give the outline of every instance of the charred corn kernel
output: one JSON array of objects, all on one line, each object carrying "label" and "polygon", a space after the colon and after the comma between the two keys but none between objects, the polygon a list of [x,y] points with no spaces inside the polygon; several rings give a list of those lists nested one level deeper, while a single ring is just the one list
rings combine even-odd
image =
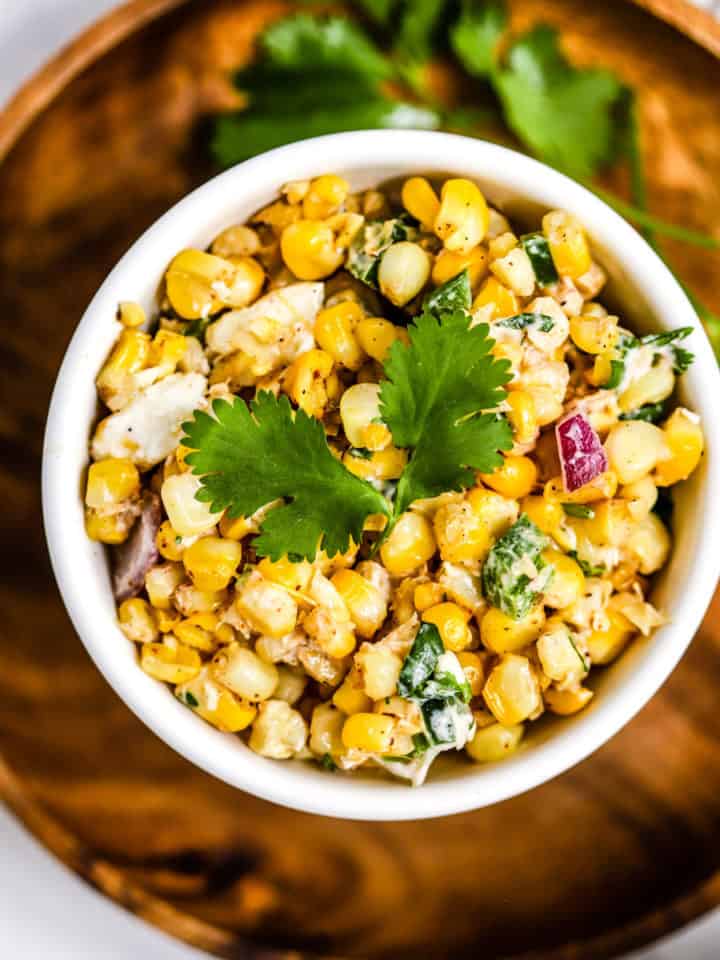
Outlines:
[{"label": "charred corn kernel", "polygon": [[670,536],[665,526],[655,513],[650,513],[637,524],[628,537],[624,545],[627,550],[637,559],[639,566],[639,572],[644,575],[652,574],[661,568],[665,563],[669,554],[671,543]]},{"label": "charred corn kernel", "polygon": [[593,691],[583,687],[571,690],[559,690],[550,686],[544,693],[545,705],[550,712],[560,716],[568,716],[578,712],[588,705],[593,696]]},{"label": "charred corn kernel", "polygon": [[189,342],[188,338],[181,334],[173,331],[161,329],[157,331],[150,345],[147,362],[148,366],[161,367],[164,375],[174,372],[178,364],[185,354]]},{"label": "charred corn kernel", "polygon": [[128,378],[142,370],[145,366],[148,358],[151,339],[149,335],[137,329],[123,329],[108,358],[96,379],[96,384],[100,397],[107,403],[111,404],[114,396],[123,394]]},{"label": "charred corn kernel", "polygon": [[618,399],[618,404],[621,412],[626,413],[636,410],[646,404],[658,403],[671,395],[675,385],[675,376],[672,363],[667,357],[661,357],[659,361],[621,393]]},{"label": "charred corn kernel", "polygon": [[402,659],[382,644],[376,644],[364,643],[355,657],[355,663],[360,672],[363,679],[364,692],[374,701],[395,695],[400,672],[402,668]]},{"label": "charred corn kernel", "polygon": [[118,306],[118,319],[125,328],[134,328],[142,326],[146,320],[145,310],[137,303],[130,301],[121,301]]},{"label": "charred corn kernel", "polygon": [[393,343],[398,340],[407,344],[409,340],[407,332],[404,328],[397,327],[389,321],[379,317],[366,317],[359,320],[355,329],[355,335],[360,346],[368,356],[381,363],[385,360]]},{"label": "charred corn kernel", "polygon": [[531,492],[537,480],[537,468],[534,462],[528,456],[505,456],[503,465],[491,474],[480,474],[484,483],[491,488],[505,497],[514,499],[526,496]]},{"label": "charred corn kernel", "polygon": [[440,207],[435,217],[434,226],[435,233],[447,250],[462,254],[468,253],[484,239],[489,225],[489,212],[484,196],[476,185],[467,179],[456,178],[446,180],[441,189]]},{"label": "charred corn kernel", "polygon": [[442,602],[444,598],[444,590],[440,583],[431,582],[422,583],[414,588],[413,597],[413,602],[416,609],[421,612]]},{"label": "charred corn kernel", "polygon": [[173,632],[175,626],[180,623],[181,618],[177,611],[173,610],[154,609],[155,617],[159,631],[164,634]]},{"label": "charred corn kernel", "polygon": [[283,665],[276,666],[278,677],[278,682],[273,694],[273,698],[282,700],[291,705],[295,704],[302,696],[305,690],[307,683],[307,677],[301,668],[295,668]]},{"label": "charred corn kernel", "polygon": [[368,580],[353,570],[344,569],[336,572],[333,576],[331,581],[344,600],[358,634],[362,637],[372,637],[382,624],[387,615],[387,605],[380,590]]},{"label": "charred corn kernel", "polygon": [[279,585],[266,580],[259,574],[257,577],[251,576],[236,592],[235,606],[239,614],[247,619],[251,626],[259,632],[274,637],[281,637],[289,633],[294,629],[297,617],[297,604],[284,588]]},{"label": "charred corn kernel", "polygon": [[508,499],[496,492],[479,486],[471,489],[467,495],[467,501],[473,510],[486,526],[491,536],[496,537],[503,533],[518,517],[518,506],[516,501]]},{"label": "charred corn kernel", "polygon": [[260,239],[256,231],[246,225],[234,225],[221,232],[212,243],[211,250],[213,254],[223,258],[240,257],[251,257],[260,252]]},{"label": "charred corn kernel", "polygon": [[538,421],[534,398],[528,391],[518,390],[508,392],[507,399],[508,409],[508,419],[511,425],[516,442],[521,444],[530,443],[536,438],[538,430]]},{"label": "charred corn kernel", "polygon": [[611,662],[620,654],[636,631],[632,623],[622,614],[611,608],[607,608],[606,613],[608,623],[605,629],[591,631],[586,640],[588,654],[593,664],[606,664]]},{"label": "charred corn kernel", "polygon": [[314,335],[319,346],[333,357],[335,362],[351,370],[357,370],[367,358],[356,336],[355,330],[358,322],[363,316],[362,306],[352,301],[344,301],[319,311],[316,319]]},{"label": "charred corn kernel", "polygon": [[226,645],[235,642],[236,638],[236,633],[233,627],[226,623],[221,623],[214,629],[214,635],[216,642],[220,645]]},{"label": "charred corn kernel", "polygon": [[129,640],[139,643],[152,643],[158,639],[158,628],[154,613],[150,605],[144,600],[140,598],[132,598],[122,602],[118,608],[118,618],[121,630]]},{"label": "charred corn kernel", "polygon": [[100,514],[92,509],[86,509],[85,514],[85,529],[88,537],[92,540],[111,545],[116,545],[124,542],[128,536],[131,524],[119,514]]},{"label": "charred corn kernel", "polygon": [[464,270],[468,270],[471,289],[475,290],[487,272],[488,255],[486,250],[481,246],[477,246],[467,254],[459,254],[446,249],[441,250],[437,257],[433,266],[431,277],[433,284],[438,286],[450,280]]},{"label": "charred corn kernel", "polygon": [[329,755],[335,758],[344,752],[344,747],[342,739],[342,730],[346,719],[344,714],[328,703],[320,703],[313,711],[310,726],[310,736],[309,745],[310,749],[316,756],[323,757]]},{"label": "charred corn kernel", "polygon": [[552,618],[547,623],[537,642],[537,652],[544,674],[553,681],[562,682],[574,681],[584,676],[589,668],[589,663],[582,654],[573,640],[568,627],[558,618]]},{"label": "charred corn kernel", "polygon": [[166,273],[166,293],[174,310],[184,319],[195,319],[207,317],[220,310],[223,306],[244,307],[257,298],[265,280],[264,272],[258,263],[250,258],[241,258],[232,262],[223,258],[194,249],[182,250],[173,260]]},{"label": "charred corn kernel", "polygon": [[392,576],[408,576],[428,561],[432,556],[437,548],[431,524],[423,515],[413,512],[406,512],[400,517],[392,531],[381,547],[381,556],[384,566]]},{"label": "charred corn kernel", "polygon": [[473,313],[486,307],[491,308],[487,319],[492,320],[513,316],[518,313],[519,305],[515,293],[493,276],[485,280],[473,302],[472,309]]},{"label": "charred corn kernel", "polygon": [[311,349],[297,358],[287,370],[285,387],[291,399],[310,416],[321,417],[328,400],[327,391],[325,382],[332,370],[333,364],[333,359],[331,355],[323,350]]},{"label": "charred corn kernel", "polygon": [[478,560],[487,553],[491,545],[491,532],[480,511],[474,509],[472,504],[467,501],[445,503],[436,512],[433,519],[433,529],[442,559],[454,563]]},{"label": "charred corn kernel", "polygon": [[614,470],[608,470],[581,487],[571,492],[566,491],[561,477],[554,478],[546,483],[543,492],[543,496],[552,502],[562,502],[585,504],[599,500],[614,497],[618,484],[618,478]]},{"label": "charred corn kernel", "polygon": [[276,561],[272,561],[267,557],[262,558],[258,564],[258,570],[266,579],[279,584],[289,590],[297,592],[302,592],[306,590],[313,573],[313,566],[306,560],[291,562],[286,556]]},{"label": "charred corn kernel", "polygon": [[169,477],[163,481],[160,494],[163,504],[172,528],[182,537],[191,537],[211,531],[221,518],[222,513],[213,513],[208,504],[197,499],[196,495],[201,488],[200,479],[189,473],[181,473]]},{"label": "charred corn kernel", "polygon": [[485,668],[483,658],[474,652],[465,650],[457,653],[457,657],[462,667],[473,696],[478,696],[482,693],[485,677]]},{"label": "charred corn kernel", "polygon": [[277,200],[257,212],[251,219],[251,223],[263,224],[270,227],[275,235],[279,236],[285,228],[300,221],[302,217],[302,211],[301,206],[287,203],[283,200]]},{"label": "charred corn kernel", "polygon": [[343,257],[343,251],[337,247],[335,235],[330,226],[318,220],[303,219],[286,227],[281,235],[281,252],[284,263],[299,280],[318,280],[327,277],[340,267]]},{"label": "charred corn kernel", "polygon": [[401,241],[391,245],[382,256],[378,270],[378,282],[380,290],[393,304],[400,307],[404,306],[418,294],[426,284],[430,276],[431,264],[429,255],[419,244],[408,241]]},{"label": "charred corn kernel", "polygon": [[579,565],[571,558],[555,550],[546,550],[543,554],[544,561],[553,566],[554,572],[549,584],[544,592],[543,599],[545,604],[556,609],[563,609],[571,605],[583,595],[585,584],[585,577]]},{"label": "charred corn kernel", "polygon": [[309,220],[322,220],[336,213],[343,204],[349,192],[349,183],[339,176],[330,174],[320,176],[312,180],[303,200],[303,216]]},{"label": "charred corn kernel", "polygon": [[418,177],[412,177],[404,182],[401,192],[401,200],[404,207],[415,219],[419,221],[424,231],[431,232],[434,228],[437,215],[440,209],[440,202],[434,190],[426,178]]},{"label": "charred corn kernel", "polygon": [[343,457],[343,463],[350,472],[357,476],[367,480],[389,480],[399,478],[407,463],[407,451],[393,446],[389,446],[382,450],[372,452],[371,457],[366,458],[364,454],[359,456],[350,451],[346,452]]},{"label": "charred corn kernel", "polygon": [[372,713],[356,713],[345,720],[342,729],[342,741],[345,748],[360,750],[371,753],[387,754],[391,744],[395,724],[395,720],[388,716]]},{"label": "charred corn kernel", "polygon": [[480,634],[482,643],[487,649],[499,654],[509,653],[522,649],[535,641],[539,635],[545,623],[545,616],[543,608],[540,604],[529,611],[527,615],[520,619],[513,619],[497,608],[493,607],[488,608],[480,621]]},{"label": "charred corn kernel", "polygon": [[578,534],[586,537],[592,543],[598,546],[622,546],[631,531],[632,523],[632,518],[628,511],[626,502],[619,500],[609,500],[598,503],[593,509],[593,516],[586,519],[572,520],[571,524]]},{"label": "charred corn kernel", "polygon": [[554,263],[559,274],[574,280],[586,273],[592,265],[592,261],[586,237],[582,227],[574,217],[562,211],[551,211],[543,216],[542,226]]},{"label": "charred corn kernel", "polygon": [[668,486],[688,478],[698,465],[704,451],[704,438],[702,427],[693,414],[683,408],[677,408],[663,426],[664,439],[669,452],[669,457],[658,464],[655,474],[655,483],[659,486]]},{"label": "charred corn kernel", "polygon": [[542,701],[538,683],[530,663],[526,657],[510,653],[503,655],[497,665],[492,669],[483,689],[483,697],[488,708],[498,722],[505,726],[513,726],[527,719],[541,710]]},{"label": "charred corn kernel", "polygon": [[468,623],[471,612],[453,602],[442,602],[422,612],[422,622],[432,623],[437,627],[445,648],[454,652],[465,650],[472,644],[473,638]]},{"label": "charred corn kernel", "polygon": [[171,645],[156,642],[142,644],[140,660],[142,669],[153,678],[167,683],[178,684],[186,683],[198,675],[202,667],[202,661],[197,651],[180,644]]},{"label": "charred corn kernel", "polygon": [[91,463],[88,472],[85,500],[87,506],[96,509],[119,504],[136,496],[140,489],[140,478],[137,468],[131,460],[122,458],[110,458]]},{"label": "charred corn kernel", "polygon": [[175,694],[180,701],[192,709],[202,718],[224,732],[235,733],[248,727],[256,717],[257,711],[255,706],[239,699],[227,689],[218,684],[211,676],[208,668],[204,668],[195,678],[176,687]]},{"label": "charred corn kernel", "polygon": [[226,512],[221,518],[219,522],[219,530],[221,535],[225,538],[235,540],[241,540],[249,534],[257,531],[257,527],[250,518],[243,517],[231,518]]},{"label": "charred corn kernel", "polygon": [[179,472],[186,472],[190,470],[190,466],[186,461],[187,456],[193,452],[191,449],[181,444],[179,444],[175,451],[175,458]]},{"label": "charred corn kernel", "polygon": [[520,508],[536,525],[542,532],[551,535],[562,525],[565,515],[560,503],[549,500],[541,496],[528,496],[521,501]]},{"label": "charred corn kernel", "polygon": [[215,591],[225,589],[233,578],[242,558],[242,548],[239,542],[214,536],[207,536],[199,539],[185,549],[182,557],[186,572],[195,586],[204,591]]},{"label": "charred corn kernel", "polygon": [[488,245],[488,251],[490,260],[494,260],[499,259],[505,256],[512,250],[518,246],[518,239],[516,235],[510,231],[505,231],[492,239]]},{"label": "charred corn kernel", "polygon": [[522,247],[516,247],[504,256],[491,262],[490,269],[501,282],[519,296],[528,297],[534,292],[536,282],[535,273],[527,253]]},{"label": "charred corn kernel", "polygon": [[214,632],[217,626],[218,619],[215,613],[199,613],[178,622],[172,629],[173,634],[183,644],[205,652],[213,652],[217,646],[217,642]]},{"label": "charred corn kernel", "polygon": [[185,581],[185,571],[182,564],[167,562],[152,567],[145,573],[145,588],[152,606],[160,609],[169,610],[172,605],[172,598],[177,587]]},{"label": "charred corn kernel", "polygon": [[307,727],[302,715],[282,700],[272,699],[261,704],[257,717],[254,723],[248,744],[251,749],[261,755],[273,759],[287,759],[302,752],[307,739]]},{"label": "charred corn kernel", "polygon": [[217,681],[240,697],[250,702],[255,703],[266,700],[273,696],[278,683],[278,671],[274,664],[266,662],[246,647],[235,645],[223,649],[213,659],[212,672]]},{"label": "charred corn kernel", "polygon": [[516,750],[522,739],[524,732],[524,728],[521,723],[510,726],[504,726],[498,723],[494,723],[478,729],[474,737],[466,746],[466,751],[475,762],[482,763],[496,762],[503,759]]},{"label": "charred corn kernel", "polygon": [[620,483],[632,483],[647,475],[663,460],[667,458],[669,452],[664,432],[653,424],[638,420],[619,422],[611,430],[605,443],[605,448],[610,468],[614,471]]},{"label": "charred corn kernel", "polygon": [[563,412],[563,406],[562,395],[559,395],[553,388],[534,386],[529,391],[532,395],[535,407],[538,424],[542,427],[552,423],[561,417]]},{"label": "charred corn kernel", "polygon": [[353,448],[364,448],[372,450],[381,450],[390,444],[391,434],[387,427],[382,421],[380,407],[380,385],[376,383],[363,383],[353,385],[344,392],[340,401],[340,415],[345,435]]},{"label": "charred corn kernel", "polygon": [[372,708],[372,701],[365,691],[363,674],[357,669],[353,668],[333,694],[332,701],[335,706],[346,715],[364,712],[370,712]]},{"label": "charred corn kernel", "polygon": [[570,318],[570,336],[575,345],[584,352],[595,355],[604,353],[612,349],[618,338],[618,318],[613,316],[605,316],[599,317],[583,315]]},{"label": "charred corn kernel", "polygon": [[227,591],[202,591],[190,583],[182,583],[176,590],[173,596],[173,602],[175,606],[184,616],[189,617],[199,613],[215,612],[227,601]]}]

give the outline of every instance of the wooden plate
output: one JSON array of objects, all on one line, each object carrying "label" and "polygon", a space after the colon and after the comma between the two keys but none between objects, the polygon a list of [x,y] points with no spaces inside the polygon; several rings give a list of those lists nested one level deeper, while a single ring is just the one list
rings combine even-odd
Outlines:
[{"label": "wooden plate", "polygon": [[[612,956],[677,927],[720,902],[720,604],[717,600],[682,664],[662,691],[625,730],[587,762],[542,788],[493,808],[430,823],[384,824],[345,823],[286,811],[234,791],[190,766],[145,729],[112,693],[90,661],[67,620],[51,576],[41,529],[38,479],[43,422],[53,380],[67,341],[91,295],[116,259],[154,218],[212,171],[203,148],[204,117],[225,99],[223,74],[246,57],[258,26],[287,6],[279,2],[136,0],[87,33],[20,95],[0,122],[0,142],[8,152],[0,173],[0,242],[2,361],[0,493],[4,516],[0,590],[0,793],[48,847],[111,898],[175,935],[226,958],[401,957],[588,958]],[[666,216],[715,233],[720,206],[720,63],[647,13],[619,2],[587,4],[581,0],[527,0],[514,6],[518,25],[539,17],[560,25],[575,59],[611,66],[641,91],[644,136],[653,205]],[[718,255],[667,246],[682,275],[718,309]]]}]

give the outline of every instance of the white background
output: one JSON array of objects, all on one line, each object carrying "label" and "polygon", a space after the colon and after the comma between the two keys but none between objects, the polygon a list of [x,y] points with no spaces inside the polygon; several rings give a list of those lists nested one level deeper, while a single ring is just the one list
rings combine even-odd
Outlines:
[{"label": "white background", "polygon": [[[92,890],[46,853],[1,806],[0,809],[0,956],[34,960],[200,960],[204,955],[176,943],[115,906]],[[116,0],[0,0],[0,105],[10,97],[15,88],[80,29],[115,5]],[[632,960],[717,960],[720,955],[720,916],[714,916],[694,925],[682,934],[647,951],[633,955]],[[699,6],[720,10],[720,0],[696,0]]]}]

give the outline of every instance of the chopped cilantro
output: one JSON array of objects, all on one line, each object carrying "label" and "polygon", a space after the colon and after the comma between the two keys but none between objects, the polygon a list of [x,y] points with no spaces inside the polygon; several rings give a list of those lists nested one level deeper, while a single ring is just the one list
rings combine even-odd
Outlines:
[{"label": "chopped cilantro", "polygon": [[525,312],[505,318],[496,323],[497,326],[519,330],[526,330],[532,328],[536,329],[542,332],[550,332],[554,326],[554,320],[546,314],[534,312]]},{"label": "chopped cilantro", "polygon": [[358,231],[348,252],[346,269],[359,280],[376,289],[378,285],[378,273],[380,261],[384,252],[394,243],[417,238],[417,229],[409,216],[401,216],[383,221],[369,221]]},{"label": "chopped cilantro", "polygon": [[571,557],[577,562],[585,576],[590,577],[597,577],[601,576],[606,572],[606,568],[602,565],[594,565],[580,557],[577,551],[572,550],[567,553]]},{"label": "chopped cilantro", "polygon": [[594,509],[586,505],[573,503],[563,503],[562,506],[566,515],[577,518],[584,519],[592,519],[595,515]]},{"label": "chopped cilantro", "polygon": [[657,403],[646,404],[632,411],[620,414],[619,420],[642,420],[656,424],[662,420],[665,415],[665,405],[662,401]]},{"label": "chopped cilantro", "polygon": [[559,278],[547,240],[540,232],[526,235],[521,238],[521,245],[527,254],[532,266],[538,283],[542,286],[547,286],[557,282]]},{"label": "chopped cilantro", "polygon": [[178,699],[187,706],[191,708],[196,708],[199,706],[199,702],[192,692],[188,691],[184,691],[178,695]]},{"label": "chopped cilantro", "polygon": [[373,452],[367,448],[361,447],[350,447],[348,453],[353,457],[367,461],[372,460]]},{"label": "chopped cilantro", "polygon": [[577,646],[573,638],[572,634],[568,629],[568,636],[572,647],[575,652],[580,660],[583,667],[584,673],[588,673],[590,669],[590,663],[582,653]]},{"label": "chopped cilantro", "polygon": [[428,623],[421,623],[410,651],[404,661],[398,680],[398,692],[400,696],[411,697],[415,691],[422,687],[434,672],[438,659],[445,650],[436,625]]},{"label": "chopped cilantro", "polygon": [[213,320],[215,318],[209,317],[204,317],[192,320],[187,323],[182,331],[185,336],[198,338],[197,339],[204,343],[205,332],[208,326]]},{"label": "chopped cilantro", "polygon": [[482,570],[482,582],[484,594],[490,603],[514,619],[520,619],[527,615],[550,580],[554,571],[553,567],[544,563],[541,556],[543,550],[548,546],[550,541],[526,514],[522,514],[519,518],[491,549]]},{"label": "chopped cilantro", "polygon": [[427,295],[423,304],[423,310],[433,313],[438,314],[460,310],[470,311],[472,296],[469,273],[468,269],[464,269],[457,275],[436,288]]},{"label": "chopped cilantro", "polygon": [[321,758],[320,761],[321,765],[327,770],[331,772],[337,770],[337,765],[331,755],[331,754],[326,752]]},{"label": "chopped cilantro", "polygon": [[459,18],[450,30],[449,37],[451,46],[461,63],[470,74],[482,78],[491,76],[496,65],[500,43],[507,27],[508,19],[504,3],[493,0],[480,4],[473,0],[463,0]]}]

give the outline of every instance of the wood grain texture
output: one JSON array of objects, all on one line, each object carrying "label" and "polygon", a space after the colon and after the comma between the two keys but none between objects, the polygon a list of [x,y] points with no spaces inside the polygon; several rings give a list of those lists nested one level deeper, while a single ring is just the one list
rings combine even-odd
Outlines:
[{"label": "wood grain texture", "polygon": [[[247,59],[258,26],[287,7],[284,3],[201,0],[115,36],[101,57],[46,97],[42,112],[10,133],[14,144],[0,169],[0,325],[0,422],[3,444],[0,472],[4,548],[0,554],[0,794],[50,849],[108,896],[168,932],[224,957],[262,960],[318,957],[439,960],[447,957],[579,960],[613,956],[676,927],[720,902],[720,599],[716,601],[681,665],[661,692],[624,731],[589,760],[548,785],[493,808],[429,823],[346,823],[288,811],[232,790],[189,765],[144,728],[103,682],[72,630],[53,583],[41,530],[38,481],[43,423],[52,384],[64,348],[87,302],[111,266],[144,228],[180,196],[213,173],[203,144],[207,115],[227,100],[224,72]],[[560,24],[575,59],[612,66],[641,91],[643,126],[653,206],[665,215],[715,233],[720,207],[720,64],[644,12],[617,2],[589,6],[580,0],[524,0],[513,5],[518,26],[539,18]],[[720,309],[719,256],[668,245],[676,265],[712,305]],[[135,3],[141,25],[144,4]]]}]

